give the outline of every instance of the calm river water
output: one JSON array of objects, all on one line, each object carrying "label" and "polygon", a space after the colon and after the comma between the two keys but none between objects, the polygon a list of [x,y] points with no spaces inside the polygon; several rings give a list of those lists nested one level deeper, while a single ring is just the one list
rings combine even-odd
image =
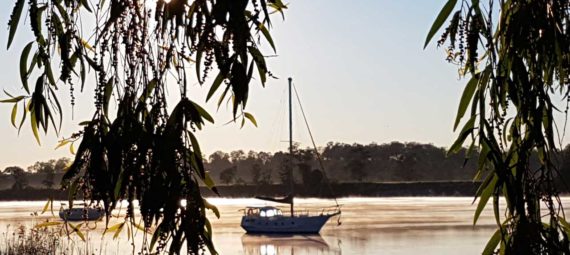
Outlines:
[{"label": "calm river water", "polygon": [[[355,254],[480,254],[488,239],[494,231],[494,220],[490,208],[483,213],[477,227],[472,227],[473,213],[476,205],[471,205],[472,198],[443,197],[402,197],[400,198],[344,198],[338,200],[342,207],[341,225],[338,225],[336,217],[327,223],[319,235],[305,235],[276,237],[255,235],[247,235],[239,226],[242,213],[238,210],[247,205],[265,205],[265,202],[252,199],[231,199],[213,198],[208,200],[220,208],[221,218],[217,220],[213,214],[210,217],[214,230],[214,239],[217,250],[221,254],[272,255]],[[4,235],[21,225],[29,227],[48,218],[58,221],[57,217],[41,215],[33,218],[30,213],[40,211],[45,202],[0,202],[0,232]],[[113,240],[111,235],[101,236],[105,224],[99,223],[95,230],[89,231],[88,236],[91,253],[98,254],[130,254],[133,253],[125,232],[117,240]],[[298,208],[316,208],[334,205],[334,201],[318,199],[295,199]],[[75,254],[80,254],[81,247],[86,245],[74,239]],[[138,232],[135,239],[140,239],[142,234]]]}]

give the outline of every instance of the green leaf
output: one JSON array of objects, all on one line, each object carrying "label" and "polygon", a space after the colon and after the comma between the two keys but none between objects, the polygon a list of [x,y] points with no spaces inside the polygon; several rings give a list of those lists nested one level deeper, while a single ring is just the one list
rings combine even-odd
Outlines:
[{"label": "green leaf", "polygon": [[34,69],[38,64],[38,57],[39,57],[38,53],[35,53],[32,58],[31,62],[28,69],[27,70],[27,74],[29,75]]},{"label": "green leaf", "polygon": [[108,114],[108,109],[113,89],[113,85],[114,85],[113,79],[109,79],[105,86],[104,95],[104,111],[107,116]]},{"label": "green leaf", "polygon": [[219,108],[220,107],[230,88],[230,86],[226,86],[226,88],[222,94],[219,98],[217,104],[218,110]]},{"label": "green leaf", "polygon": [[257,123],[253,115],[247,112],[244,112],[244,117],[248,119],[255,127],[258,127]]},{"label": "green leaf", "polygon": [[3,90],[3,91],[8,97],[13,98],[15,97],[9,93],[5,90]]},{"label": "green leaf", "polygon": [[147,229],[146,231],[144,227],[139,224],[133,222],[132,225],[133,226],[139,230],[145,232],[147,232],[148,233]]},{"label": "green leaf", "polygon": [[122,187],[122,183],[124,179],[125,175],[125,172],[123,171],[121,171],[118,177],[117,183],[115,184],[114,191],[114,198],[117,199],[119,198],[120,192]]},{"label": "green leaf", "polygon": [[204,182],[208,188],[214,192],[219,196],[220,194],[218,192],[214,182],[209,173],[209,171],[206,171],[205,174]]},{"label": "green leaf", "polygon": [[266,27],[261,23],[259,23],[258,26],[258,28],[262,33],[271,46],[274,51],[275,52],[276,52],[276,48],[274,44],[274,42],[271,36],[271,35]]},{"label": "green leaf", "polygon": [[91,9],[87,0],[80,0],[81,5],[84,6],[87,11],[92,12],[92,9]]},{"label": "green leaf", "polygon": [[29,112],[28,108],[29,110],[29,105],[31,101],[32,100],[28,101],[28,103],[27,105],[24,99],[24,105],[25,105],[22,118],[18,127],[18,133],[19,133],[26,119],[27,115],[27,113]]},{"label": "green leaf", "polygon": [[38,124],[36,118],[36,114],[32,113],[31,116],[31,122],[30,120],[32,130],[35,138],[39,145],[41,145],[41,143],[38,130]]},{"label": "green leaf", "polygon": [[489,183],[483,190],[477,207],[475,213],[473,221],[473,225],[476,225],[478,219],[481,213],[485,207],[495,188],[498,179],[496,175],[493,175],[492,179]]},{"label": "green leaf", "polygon": [[99,64],[97,63],[86,55],[84,55],[84,57],[87,61],[89,65],[92,68],[96,71],[102,71],[101,66],[97,65]]},{"label": "green leaf", "polygon": [[500,228],[495,231],[495,232],[487,243],[482,253],[482,255],[493,255],[495,249],[499,243],[501,239],[501,230]]},{"label": "green leaf", "polygon": [[203,201],[205,208],[212,210],[212,211],[219,220],[220,217],[220,213],[217,207],[214,205],[210,203],[205,199],[203,199]]},{"label": "green leaf", "polygon": [[60,225],[63,223],[61,222],[45,222],[38,224],[34,225],[34,228],[38,229],[39,228],[54,226]]},{"label": "green leaf", "polygon": [[[499,204],[499,200],[498,196],[493,196],[493,207],[494,217],[497,224],[497,225],[501,225],[500,219]],[[505,199],[508,199],[508,197],[505,197]]]},{"label": "green leaf", "polygon": [[121,233],[123,228],[125,224],[124,222],[118,225],[120,226],[115,230],[114,236],[113,234],[113,239],[119,238],[118,237],[120,233]]},{"label": "green leaf", "polygon": [[196,76],[199,83],[202,84],[201,74],[200,69],[201,69],[202,51],[201,49],[198,49],[196,57]]},{"label": "green leaf", "polygon": [[83,92],[84,87],[85,83],[85,79],[86,73],[85,66],[83,58],[80,58],[80,62],[79,60],[80,66],[80,74],[81,86],[81,90],[79,91]]},{"label": "green leaf", "polygon": [[17,128],[16,123],[16,118],[18,107],[18,103],[14,103],[14,105],[12,109],[11,116],[11,122],[13,126]]},{"label": "green leaf", "polygon": [[64,146],[69,143],[70,143],[70,140],[65,139],[60,141],[59,141],[58,145],[55,148],[55,150],[59,149],[59,148]]},{"label": "green leaf", "polygon": [[476,121],[476,115],[471,117],[469,121],[465,124],[457,139],[449,149],[447,153],[450,154],[457,153],[461,149],[463,144],[467,138],[471,134],[474,129],[475,119]]},{"label": "green leaf", "polygon": [[42,214],[46,212],[50,206],[50,203],[54,202],[53,201],[51,198],[49,199],[48,200],[44,206],[41,213]]},{"label": "green leaf", "polygon": [[274,1],[269,1],[271,2],[267,5],[270,7],[275,10],[274,11],[270,13],[272,14],[278,12],[280,13],[284,21],[285,18],[283,9],[287,9],[287,6],[284,4],[283,4],[281,0],[272,0]]},{"label": "green leaf", "polygon": [[192,103],[193,105],[201,116],[205,119],[209,121],[210,123],[214,123],[214,119],[213,118],[207,111],[197,104],[193,102]]},{"label": "green leaf", "polygon": [[205,218],[205,229],[203,234],[204,240],[204,242],[208,248],[210,254],[214,255],[218,255],[217,251],[216,251],[212,242],[212,233],[213,233],[211,224],[207,218]]},{"label": "green leaf", "polygon": [[195,153],[198,155],[202,155],[201,152],[201,148],[200,150],[199,144],[197,139],[192,132],[188,131],[187,133],[189,136],[194,152]]},{"label": "green leaf", "polygon": [[[54,102],[57,110],[58,110],[59,114],[59,129],[55,127],[55,122],[54,124],[54,128],[56,128],[56,132],[59,132],[61,128],[63,119],[63,113],[61,105],[55,92],[50,86],[49,89],[50,94],[51,92],[52,98],[51,96],[52,102],[53,104]],[[51,118],[53,123],[53,115]]]},{"label": "green leaf", "polygon": [[40,7],[37,10],[37,11],[34,18],[30,16],[30,23],[36,23],[31,26],[36,26],[37,31],[41,31],[37,34],[35,34],[36,38],[36,41],[39,46],[44,46],[46,45],[45,38],[44,39],[42,32],[41,34],[43,21],[42,18],[42,14],[47,8],[47,4],[45,4]]},{"label": "green leaf", "polygon": [[457,128],[460,122],[466,111],[468,106],[471,101],[476,90],[477,86],[479,80],[477,76],[474,75],[467,84],[465,88],[464,89],[460,102],[453,130],[455,131]]},{"label": "green leaf", "polygon": [[457,2],[457,0],[448,0],[438,15],[431,28],[427,35],[426,40],[424,44],[424,49],[425,49],[435,34],[441,27],[443,24],[447,19],[454,8]]},{"label": "green leaf", "polygon": [[114,232],[124,225],[124,222],[120,223],[119,223],[107,228],[107,229],[104,230],[103,235],[104,235],[109,232]]},{"label": "green leaf", "polygon": [[225,75],[220,71],[214,81],[209,90],[206,98],[206,102],[212,97],[215,92],[219,87],[222,83],[225,78]]},{"label": "green leaf", "polygon": [[45,69],[45,74],[46,74],[51,85],[55,86],[56,85],[56,81],[53,74],[50,62],[48,61],[50,60],[46,60],[44,61]]},{"label": "green leaf", "polygon": [[20,77],[24,88],[28,94],[30,93],[28,84],[28,80],[29,70],[28,72],[27,67],[28,57],[30,52],[33,44],[33,42],[31,42],[27,44],[22,52],[20,59]]},{"label": "green leaf", "polygon": [[8,22],[9,28],[9,35],[8,40],[7,49],[9,49],[14,37],[15,33],[17,29],[20,18],[25,2],[24,0],[17,0],[11,15],[9,23]]},{"label": "green leaf", "polygon": [[69,148],[70,153],[73,155],[75,155],[76,154],[74,146],[74,142],[73,144],[72,142]]},{"label": "green leaf", "polygon": [[152,239],[151,237],[150,249],[151,251],[155,248],[154,247],[160,236],[162,231],[161,230],[160,226],[159,228],[157,228],[153,234]]},{"label": "green leaf", "polygon": [[262,84],[264,87],[267,79],[266,75],[267,71],[267,67],[265,62],[265,58],[257,48],[252,46],[249,46],[248,48],[256,64],[258,71]]},{"label": "green leaf", "polygon": [[0,103],[16,103],[20,101],[26,97],[24,96],[16,96],[18,97],[9,98],[11,99],[0,100]]},{"label": "green leaf", "polygon": [[79,223],[81,224],[78,224],[74,226],[73,224],[69,224],[73,230],[73,232],[74,232],[80,237],[82,241],[86,241],[85,237],[81,230],[80,229],[80,228],[83,223]]},{"label": "green leaf", "polygon": [[155,78],[150,81],[146,87],[144,92],[139,99],[140,102],[144,102],[150,95],[154,90],[156,87],[158,83],[157,79]]}]

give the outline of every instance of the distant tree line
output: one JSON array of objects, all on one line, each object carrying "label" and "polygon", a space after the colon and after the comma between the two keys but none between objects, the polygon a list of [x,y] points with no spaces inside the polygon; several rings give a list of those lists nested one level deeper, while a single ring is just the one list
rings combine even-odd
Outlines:
[{"label": "distant tree line", "polygon": [[71,162],[69,158],[64,157],[56,160],[54,159],[44,162],[39,161],[32,165],[27,167],[27,171],[23,168],[19,166],[11,166],[7,167],[2,171],[0,173],[0,182],[2,183],[11,182],[10,188],[19,190],[28,188],[30,185],[30,179],[38,180],[43,187],[51,189],[59,185],[60,181],[59,177],[64,173]]},{"label": "distant tree line", "polygon": [[[294,144],[294,157],[289,157],[288,152],[279,152],[273,153],[236,150],[229,153],[218,151],[209,156],[205,166],[217,182],[223,184],[286,184],[290,182],[289,168],[292,167],[294,183],[309,186],[323,185],[322,180],[326,177],[330,182],[337,183],[362,182],[418,182],[447,181],[473,181],[476,171],[479,154],[476,150],[467,158],[466,148],[461,149],[459,153],[447,155],[447,148],[413,142],[406,143],[396,142],[381,144],[372,143],[367,145],[338,143],[329,142],[326,146],[318,149],[325,171],[322,171],[315,150],[311,148],[301,148]],[[570,144],[565,149],[554,156],[559,170],[557,181],[562,191],[570,191],[569,185],[570,181]],[[538,166],[538,159],[534,157],[534,165]]]},{"label": "distant tree line", "polygon": [[[279,151],[274,153],[237,150],[228,153],[220,151],[216,151],[208,157],[204,165],[218,185],[251,185],[290,184],[290,167],[294,183],[317,188],[324,185],[324,178],[333,183],[376,182],[469,181],[473,180],[479,153],[474,152],[469,161],[465,157],[465,149],[456,154],[447,155],[446,148],[435,146],[431,144],[393,142],[384,144],[371,143],[367,145],[338,143],[329,142],[325,147],[318,148],[325,171],[323,172],[314,149],[304,148],[294,145],[294,154],[291,158],[288,152]],[[7,167],[0,174],[0,182],[10,183],[2,186],[14,189],[23,189],[30,186],[30,179],[35,180],[35,187],[54,188],[59,187],[60,178],[71,161],[67,157],[43,162],[37,162],[26,169],[16,166]],[[555,157],[559,166],[559,184],[564,191],[569,190],[570,176],[570,144]]]},{"label": "distant tree line", "polygon": [[227,184],[270,184],[289,183],[291,176],[288,170],[292,167],[293,179],[296,184],[318,185],[325,176],[332,182],[394,182],[417,181],[459,181],[472,180],[476,167],[476,160],[466,161],[464,152],[447,156],[446,149],[429,144],[392,142],[385,144],[379,144],[373,143],[368,145],[336,143],[329,142],[325,147],[318,148],[325,171],[322,171],[316,152],[311,148],[301,148],[297,145],[294,146],[294,157],[289,157],[288,152],[279,152],[273,153],[236,150],[229,153],[218,151],[209,156],[206,168],[218,183]]}]

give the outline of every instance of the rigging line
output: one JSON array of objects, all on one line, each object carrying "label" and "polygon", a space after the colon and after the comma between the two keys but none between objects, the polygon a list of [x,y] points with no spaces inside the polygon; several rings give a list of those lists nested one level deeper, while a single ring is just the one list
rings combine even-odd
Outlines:
[{"label": "rigging line", "polygon": [[324,164],[315,142],[310,128],[303,108],[300,99],[298,92],[297,92],[295,84],[293,82],[293,88],[295,92],[295,95],[299,105],[299,108],[301,112],[308,131],[316,156],[323,173],[323,176],[325,179],[329,188],[329,190],[334,199],[336,205],[339,206],[338,202],[326,173],[324,166]]}]

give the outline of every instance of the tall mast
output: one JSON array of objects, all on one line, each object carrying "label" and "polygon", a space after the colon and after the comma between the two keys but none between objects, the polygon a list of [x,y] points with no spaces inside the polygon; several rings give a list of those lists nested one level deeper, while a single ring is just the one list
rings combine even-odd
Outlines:
[{"label": "tall mast", "polygon": [[294,197],[294,190],[293,169],[293,134],[292,113],[292,78],[290,77],[288,78],[289,84],[289,154],[289,170],[290,190],[291,194],[290,195],[292,196],[290,205],[291,217],[294,217],[294,201],[293,203]]}]

